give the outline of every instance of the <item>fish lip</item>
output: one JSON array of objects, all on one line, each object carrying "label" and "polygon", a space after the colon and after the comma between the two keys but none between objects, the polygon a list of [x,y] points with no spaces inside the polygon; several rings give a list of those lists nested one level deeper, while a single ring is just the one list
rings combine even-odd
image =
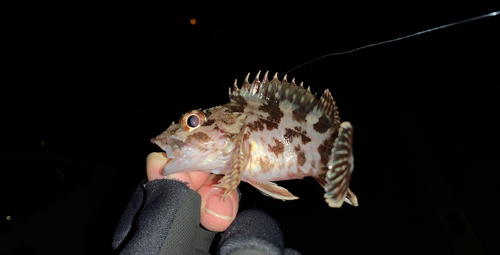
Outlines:
[{"label": "fish lip", "polygon": [[182,140],[175,138],[171,138],[169,139],[171,143],[176,144],[174,145],[180,148],[185,146],[185,144]]},{"label": "fish lip", "polygon": [[170,137],[171,136],[166,135],[165,138],[166,144],[164,149],[166,153],[168,158],[172,159],[174,158],[182,155],[182,151],[181,146],[182,148],[185,144],[182,140]]},{"label": "fish lip", "polygon": [[186,145],[185,144],[182,140],[172,137],[165,132],[156,137],[151,139],[151,142],[156,144],[167,153],[167,157],[171,159],[182,155],[182,150],[181,148]]}]

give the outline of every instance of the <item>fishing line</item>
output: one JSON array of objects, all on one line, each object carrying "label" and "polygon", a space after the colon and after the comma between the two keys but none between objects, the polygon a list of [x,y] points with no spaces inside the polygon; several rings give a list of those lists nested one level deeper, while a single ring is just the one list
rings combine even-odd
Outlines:
[{"label": "fishing line", "polygon": [[358,51],[364,49],[376,46],[393,42],[424,34],[430,32],[438,30],[465,23],[474,21],[485,18],[496,16],[500,13],[500,11],[497,11],[478,16],[464,20],[436,27],[408,35],[401,37],[385,41],[371,44],[367,45],[347,51],[334,53],[321,56],[304,63],[278,76],[281,77],[290,72],[301,67],[310,63],[326,57],[341,55],[350,53]]}]

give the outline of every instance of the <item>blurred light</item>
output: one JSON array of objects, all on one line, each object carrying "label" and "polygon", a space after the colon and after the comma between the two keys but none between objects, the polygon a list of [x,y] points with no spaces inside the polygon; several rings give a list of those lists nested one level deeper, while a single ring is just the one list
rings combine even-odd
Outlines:
[{"label": "blurred light", "polygon": [[193,25],[195,25],[196,24],[196,20],[193,18],[190,19],[190,24]]},{"label": "blurred light", "polygon": [[40,144],[41,147],[44,147],[45,146],[45,142],[43,141],[41,141]]},{"label": "blurred light", "polygon": [[11,220],[11,216],[7,216],[6,219],[6,220],[10,221]]}]

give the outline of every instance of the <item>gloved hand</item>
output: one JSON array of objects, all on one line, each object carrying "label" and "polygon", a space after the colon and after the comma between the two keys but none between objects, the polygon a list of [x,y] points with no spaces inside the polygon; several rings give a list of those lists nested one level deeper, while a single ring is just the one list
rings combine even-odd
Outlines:
[{"label": "gloved hand", "polygon": [[[179,180],[160,179],[141,183],[134,194],[121,219],[113,237],[113,249],[123,254],[208,254],[212,242],[217,232],[206,230],[211,228],[217,231],[225,230],[235,217],[220,218],[232,211],[236,213],[238,206],[238,193],[231,194],[225,202],[221,201],[220,192],[214,196],[219,199],[207,207],[207,200],[210,201],[213,191],[211,185],[216,182],[218,178],[200,176],[195,172],[181,175],[167,176]],[[252,210],[241,213],[222,236],[219,249],[220,254],[259,254],[300,254],[292,249],[284,250],[282,235],[277,223],[270,216],[260,211]],[[163,177],[160,173],[164,163],[158,155],[149,155],[148,160],[148,179],[154,179]],[[217,213],[208,209],[215,204]],[[229,199],[233,199],[234,205],[228,205]],[[177,180],[190,181],[189,185]],[[218,200],[223,204],[217,204]],[[200,216],[201,224],[206,228],[200,226]],[[198,193],[193,190],[197,189]]]},{"label": "gloved hand", "polygon": [[284,248],[283,236],[278,223],[269,215],[259,210],[252,209],[240,212],[234,221],[224,233],[222,233],[221,240],[219,244],[218,254],[223,255],[282,255],[300,255],[299,251],[289,248]]},{"label": "gloved hand", "polygon": [[147,158],[147,173],[148,181],[167,178],[168,179],[174,179],[183,182],[191,189],[199,193],[201,197],[201,214],[200,221],[203,227],[209,230],[218,232],[226,230],[234,219],[238,211],[239,203],[238,193],[236,190],[229,194],[225,202],[221,199],[224,189],[213,187],[223,177],[199,171],[194,171],[163,176],[161,173],[168,161],[166,153],[151,153]]}]

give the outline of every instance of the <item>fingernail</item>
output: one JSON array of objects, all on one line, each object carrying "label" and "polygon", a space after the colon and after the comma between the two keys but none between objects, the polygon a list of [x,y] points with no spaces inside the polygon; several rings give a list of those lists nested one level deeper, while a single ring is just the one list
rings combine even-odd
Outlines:
[{"label": "fingernail", "polygon": [[163,178],[163,175],[161,174],[162,170],[169,161],[170,161],[164,154],[160,153],[152,153],[150,154],[149,154],[146,160],[146,164],[147,174],[148,181],[150,181]]},{"label": "fingernail", "polygon": [[[227,211],[221,211],[222,207],[226,208],[230,207],[233,212],[233,202],[231,198],[229,196],[225,201],[221,201],[223,200],[223,197],[219,194],[221,194],[222,189],[218,188],[213,188],[213,189],[208,195],[205,206],[204,210],[208,213],[219,218],[226,220],[232,220],[234,219],[234,215],[226,215]],[[225,203],[225,205],[220,207],[220,203]]]}]

